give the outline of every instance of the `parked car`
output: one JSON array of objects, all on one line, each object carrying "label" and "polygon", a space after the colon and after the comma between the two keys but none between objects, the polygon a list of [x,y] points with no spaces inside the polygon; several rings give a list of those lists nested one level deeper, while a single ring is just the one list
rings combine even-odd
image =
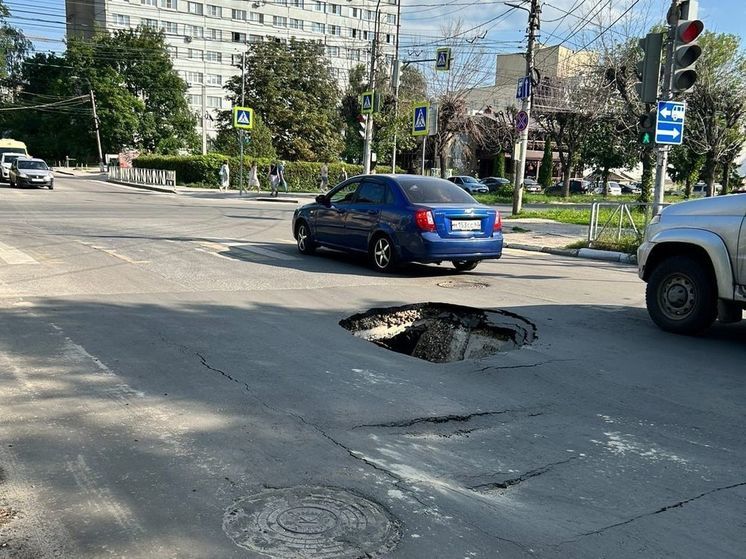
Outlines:
[{"label": "parked car", "polygon": [[[571,195],[576,194],[588,194],[590,187],[590,182],[582,179],[570,179],[570,185],[569,192]],[[563,189],[563,185],[562,181],[558,181],[558,182],[544,190],[544,193],[550,195],[562,195]]]},{"label": "parked car", "polygon": [[523,183],[524,191],[531,193],[541,193],[542,189],[541,185],[535,180],[530,178],[525,178]]},{"label": "parked car", "polygon": [[0,155],[0,179],[4,182],[9,182],[9,175],[11,166],[13,162],[19,158],[23,158],[27,157],[25,154],[13,152],[5,152]]},{"label": "parked car", "polygon": [[662,330],[681,334],[696,334],[705,330],[717,319],[722,323],[739,322],[746,307],[746,261],[742,255],[746,254],[746,196],[735,195],[714,197],[677,203],[667,207],[657,216],[652,219],[637,254],[639,275],[646,283],[646,302],[650,317]]},{"label": "parked car", "polygon": [[43,159],[27,158],[18,158],[11,166],[9,173],[9,181],[11,187],[24,187],[22,186],[46,187],[51,190],[54,186],[54,177],[52,171]]},{"label": "parked car", "polygon": [[503,239],[501,217],[497,210],[479,203],[462,189],[448,181],[437,178],[412,175],[362,175],[344,181],[326,194],[317,196],[316,201],[295,210],[292,222],[292,230],[299,252],[310,255],[319,246],[345,251],[367,254],[373,267],[377,270],[387,273],[403,262],[438,263],[449,260],[458,271],[473,270],[481,260],[501,258]]},{"label": "parked car", "polygon": [[629,183],[625,184],[621,184],[621,188],[622,194],[628,194],[637,195],[641,194],[641,190],[640,186],[636,183]]},{"label": "parked car", "polygon": [[[697,182],[692,188],[691,198],[698,198],[707,197],[708,193],[708,187],[706,183],[702,182]],[[722,193],[722,185],[718,183],[714,183],[715,193],[716,195]]]},{"label": "parked car", "polygon": [[460,187],[470,194],[483,193],[488,193],[489,189],[487,186],[474,177],[468,176],[454,176],[446,179]]},{"label": "parked car", "polygon": [[[618,196],[622,194],[622,188],[620,184],[614,181],[608,181],[607,183],[608,195],[613,196]],[[599,181],[593,190],[593,194],[605,194],[604,189],[603,183]]]},{"label": "parked car", "polygon": [[506,178],[500,177],[487,177],[480,180],[486,186],[487,186],[490,192],[494,192],[500,189],[509,186],[513,182]]}]

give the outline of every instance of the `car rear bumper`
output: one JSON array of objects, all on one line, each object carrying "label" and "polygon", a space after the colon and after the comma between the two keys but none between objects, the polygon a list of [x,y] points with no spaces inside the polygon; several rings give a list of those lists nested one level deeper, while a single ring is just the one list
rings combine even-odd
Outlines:
[{"label": "car rear bumper", "polygon": [[503,246],[503,234],[499,233],[487,238],[455,239],[443,239],[436,233],[423,233],[408,236],[408,240],[400,245],[400,257],[404,260],[420,262],[438,262],[446,260],[471,260],[496,259],[501,257]]}]

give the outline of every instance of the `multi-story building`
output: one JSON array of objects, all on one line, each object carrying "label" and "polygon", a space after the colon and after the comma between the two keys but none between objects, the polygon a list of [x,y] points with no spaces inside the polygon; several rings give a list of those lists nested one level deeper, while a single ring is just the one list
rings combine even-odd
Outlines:
[{"label": "multi-story building", "polygon": [[175,68],[189,85],[188,100],[201,122],[200,131],[204,138],[215,134],[215,112],[228,107],[223,87],[229,78],[240,72],[241,54],[245,44],[271,40],[287,41],[292,38],[317,41],[325,45],[332,72],[344,89],[349,71],[358,64],[369,65],[377,13],[379,26],[378,41],[379,61],[390,62],[394,59],[397,31],[398,0],[337,0],[333,2],[308,0],[66,0],[67,35],[89,37],[98,30],[109,31],[147,26],[164,31]]}]

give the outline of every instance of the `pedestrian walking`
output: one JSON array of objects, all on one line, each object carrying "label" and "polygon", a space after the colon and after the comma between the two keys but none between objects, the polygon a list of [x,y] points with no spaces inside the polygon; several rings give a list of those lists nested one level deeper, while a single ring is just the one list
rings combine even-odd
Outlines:
[{"label": "pedestrian walking", "polygon": [[278,193],[279,177],[278,165],[274,162],[270,164],[269,176],[269,180],[271,188],[271,197],[277,197]]},{"label": "pedestrian walking", "polygon": [[278,169],[279,184],[283,186],[285,193],[288,193],[288,185],[284,175],[285,166],[284,161],[280,160],[277,165]]},{"label": "pedestrian walking", "polygon": [[342,164],[340,175],[340,182],[342,182],[348,179],[348,174],[346,170],[346,168],[344,164]]},{"label": "pedestrian walking", "polygon": [[253,161],[250,168],[249,173],[248,185],[248,189],[251,190],[255,187],[258,193],[260,190],[260,182],[258,178],[258,170],[256,161]]},{"label": "pedestrian walking", "polygon": [[220,190],[224,191],[228,189],[230,184],[230,171],[228,163],[228,160],[224,160],[221,166],[219,171],[220,185]]},{"label": "pedestrian walking", "polygon": [[328,167],[326,163],[323,163],[320,170],[320,191],[324,191],[328,189],[329,183],[328,171]]}]

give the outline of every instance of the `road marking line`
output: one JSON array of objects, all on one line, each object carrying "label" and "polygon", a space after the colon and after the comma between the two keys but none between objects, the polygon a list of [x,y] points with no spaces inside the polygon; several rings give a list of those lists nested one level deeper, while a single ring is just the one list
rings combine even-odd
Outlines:
[{"label": "road marking line", "polygon": [[127,256],[119,254],[115,250],[78,240],[77,242],[83,245],[105,253],[131,264],[147,264],[151,261],[143,260],[135,260]]},{"label": "road marking line", "polygon": [[[222,243],[207,241],[197,241],[197,244],[208,249],[221,253],[229,252],[231,249],[235,252],[246,252],[269,258],[288,261],[295,261],[299,258],[274,250],[255,246],[248,242],[230,242]],[[226,256],[224,253],[222,256]]]},{"label": "road marking line", "polygon": [[16,248],[1,242],[0,243],[0,260],[1,260],[10,265],[23,264],[38,264],[40,263],[28,254]]}]

